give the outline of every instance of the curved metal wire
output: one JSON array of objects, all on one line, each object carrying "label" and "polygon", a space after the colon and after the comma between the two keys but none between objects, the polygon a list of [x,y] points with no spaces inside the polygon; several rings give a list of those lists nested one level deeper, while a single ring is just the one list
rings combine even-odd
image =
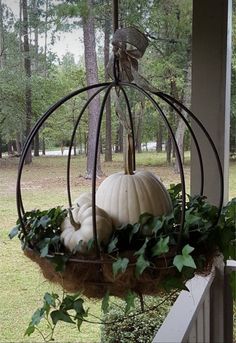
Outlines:
[{"label": "curved metal wire", "polygon": [[70,144],[68,153],[67,166],[67,193],[68,197],[69,207],[72,207],[71,197],[70,184],[70,176],[71,158],[71,153],[73,145],[76,132],[81,119],[90,102],[100,93],[110,85],[106,85],[93,94],[86,102],[82,109],[74,126],[73,132],[72,132]]},{"label": "curved metal wire", "polygon": [[[204,172],[203,161],[200,147],[197,140],[196,136],[194,133],[193,129],[192,129],[190,124],[188,121],[178,108],[174,105],[168,100],[163,97],[162,95],[158,94],[158,96],[165,101],[171,106],[173,107],[173,108],[178,114],[184,122],[187,127],[194,142],[195,147],[196,147],[198,159],[199,160],[200,176],[200,195],[203,195],[204,185],[204,181],[205,177],[204,176]],[[156,93],[152,93],[155,95],[157,95]]]},{"label": "curved metal wire", "polygon": [[218,169],[220,182],[219,202],[218,209],[218,214],[217,218],[216,223],[218,223],[223,205],[224,187],[224,180],[223,171],[221,163],[220,158],[215,145],[210,135],[202,123],[187,107],[182,104],[177,100],[169,95],[162,92],[155,94],[158,96],[162,96],[166,99],[162,99],[168,101],[166,100],[170,99],[172,103],[175,103],[187,113],[194,121],[202,131],[207,139],[213,151],[216,161]]},{"label": "curved metal wire", "polygon": [[124,82],[120,82],[120,87],[122,90],[122,86],[128,87],[126,86],[132,87],[140,92],[148,99],[149,99],[157,111],[158,111],[162,118],[171,136],[175,149],[178,163],[180,171],[180,175],[182,191],[182,208],[180,224],[180,228],[178,240],[177,245],[177,250],[179,250],[181,245],[182,232],[183,232],[185,220],[186,202],[186,191],[185,180],[183,164],[181,158],[180,152],[178,146],[173,130],[165,114],[159,105],[151,95],[143,89],[135,84],[132,84]]},{"label": "curved metal wire", "polygon": [[[16,192],[17,194],[17,209],[20,223],[23,231],[25,230],[23,220],[23,216],[25,213],[21,193],[21,179],[25,158],[28,150],[36,134],[40,128],[52,113],[64,103],[75,96],[87,91],[87,90],[99,88],[86,102],[79,114],[72,133],[67,162],[67,190],[69,205],[71,207],[70,177],[71,155],[72,148],[76,132],[78,128],[81,119],[90,102],[101,92],[105,90],[105,94],[100,109],[98,120],[95,140],[96,140],[94,155],[92,179],[92,205],[93,227],[93,233],[98,259],[100,259],[100,252],[98,242],[96,223],[96,183],[97,161],[99,141],[101,126],[105,105],[108,97],[112,89],[119,87],[123,94],[127,108],[131,127],[134,147],[135,143],[134,126],[130,104],[125,88],[126,87],[132,88],[144,95],[149,100],[160,115],[168,130],[175,148],[177,161],[179,166],[182,191],[182,210],[180,224],[180,230],[178,240],[178,249],[181,245],[181,239],[185,221],[186,199],[186,191],[184,170],[182,161],[176,138],[170,123],[165,113],[152,95],[137,85],[132,83],[122,82],[117,79],[115,81],[98,84],[93,85],[79,89],[62,98],[47,110],[42,117],[38,120],[27,139],[24,146],[19,164]],[[194,132],[185,116],[181,112],[180,108],[186,112],[191,117],[204,133],[210,144],[217,162],[220,178],[220,199],[219,210],[217,220],[218,221],[223,203],[223,172],[219,156],[213,141],[205,128],[198,118],[189,110],[177,100],[167,94],[161,92],[151,93],[156,96],[173,108],[176,113],[182,118],[188,128],[197,150],[200,167],[201,181],[200,193],[202,196],[204,189],[204,171],[201,150]],[[135,153],[134,155],[134,168],[135,166]]]},{"label": "curved metal wire", "polygon": [[17,210],[20,223],[22,227],[23,232],[25,233],[25,226],[23,222],[23,216],[25,213],[23,205],[22,197],[21,192],[21,178],[26,155],[31,144],[36,134],[40,128],[49,116],[58,108],[63,104],[73,97],[91,89],[106,86],[111,84],[111,82],[107,82],[105,83],[97,84],[85,87],[74,91],[62,98],[48,109],[39,120],[38,120],[28,136],[24,145],[19,163],[18,169],[18,173],[16,185],[16,198]]},{"label": "curved metal wire", "polygon": [[110,93],[110,92],[114,85],[112,84],[111,84],[106,91],[101,105],[100,112],[98,120],[96,133],[95,138],[95,145],[93,166],[92,179],[92,212],[93,228],[93,232],[96,250],[97,258],[101,259],[101,256],[98,242],[96,218],[96,188],[97,168],[98,151],[99,143],[99,138],[101,129],[101,125],[105,107],[106,101]]}]

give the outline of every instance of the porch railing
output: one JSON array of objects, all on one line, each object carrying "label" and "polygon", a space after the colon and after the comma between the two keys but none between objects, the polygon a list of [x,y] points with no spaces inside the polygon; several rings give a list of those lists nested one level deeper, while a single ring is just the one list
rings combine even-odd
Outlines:
[{"label": "porch railing", "polygon": [[182,291],[178,297],[165,320],[156,335],[152,343],[208,343],[212,342],[217,343],[233,343],[233,304],[228,277],[229,273],[236,272],[236,261],[229,260],[225,266],[222,258],[218,257],[215,261],[212,271],[208,276],[196,276],[187,282],[187,286],[190,292]]}]

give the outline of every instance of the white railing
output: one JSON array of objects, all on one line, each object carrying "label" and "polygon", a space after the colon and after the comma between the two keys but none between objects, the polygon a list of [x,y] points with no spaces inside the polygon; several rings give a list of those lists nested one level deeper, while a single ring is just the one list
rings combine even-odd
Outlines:
[{"label": "white railing", "polygon": [[215,261],[214,266],[211,273],[205,277],[197,275],[192,279],[188,281],[186,285],[190,292],[184,291],[181,292],[155,337],[152,343],[212,343],[232,343],[233,339],[232,335],[233,329],[233,315],[231,291],[228,282],[228,274],[236,270],[236,261],[229,260],[225,266],[221,257],[218,257]]}]

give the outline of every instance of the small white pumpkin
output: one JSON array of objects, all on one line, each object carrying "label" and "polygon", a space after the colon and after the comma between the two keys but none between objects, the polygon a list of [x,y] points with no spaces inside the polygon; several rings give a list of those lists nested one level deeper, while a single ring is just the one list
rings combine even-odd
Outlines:
[{"label": "small white pumpkin", "polygon": [[[72,221],[70,217],[66,217],[61,226],[62,233],[60,238],[66,247],[72,252],[76,250],[82,253],[88,253],[87,245],[90,240],[94,238],[93,228],[92,206],[91,202],[87,202],[80,207],[76,207],[70,212],[74,220]],[[113,230],[112,221],[105,211],[96,206],[96,223],[98,243],[100,244],[102,241],[105,245],[107,243],[111,234]],[[73,221],[77,224],[72,225]]]},{"label": "small white pumpkin", "polygon": [[149,213],[155,216],[157,216],[169,213],[172,209],[172,205],[170,197],[164,186],[156,176],[150,172],[146,171],[141,171],[139,172],[135,172],[133,175],[125,174],[121,172],[113,174],[106,178],[99,186],[96,195],[96,204],[101,208],[105,210],[112,219],[115,227],[118,227],[124,224],[133,224],[137,222],[141,214],[145,213]]},{"label": "small white pumpkin", "polygon": [[87,192],[83,193],[73,202],[73,207],[77,206],[80,207],[84,204],[85,204],[92,201],[92,194]]}]

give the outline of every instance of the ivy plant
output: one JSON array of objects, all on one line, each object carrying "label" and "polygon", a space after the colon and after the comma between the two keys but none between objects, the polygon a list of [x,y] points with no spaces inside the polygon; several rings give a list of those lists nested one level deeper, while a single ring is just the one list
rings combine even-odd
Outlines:
[{"label": "ivy plant", "polygon": [[[180,236],[180,222],[182,207],[181,185],[171,185],[169,192],[173,205],[173,211],[167,215],[156,217],[148,213],[143,213],[137,223],[124,225],[115,230],[107,245],[103,247],[103,252],[111,257],[114,282],[117,276],[126,272],[129,266],[133,266],[136,278],[140,278],[144,272],[150,268],[156,268],[155,259],[170,257],[168,264],[176,273],[167,274],[161,284],[162,290],[169,291],[186,289],[184,281],[192,277],[197,269],[201,269],[207,255],[213,254],[218,250],[223,253],[225,259],[230,257],[236,259],[236,199],[232,199],[222,210],[219,219],[217,207],[210,204],[204,196],[188,196],[185,211],[185,218],[183,230]],[[19,221],[9,234],[10,239],[18,235],[24,249],[34,249],[42,258],[46,258],[54,264],[56,271],[60,272],[64,269],[72,254],[66,251],[60,240],[61,231],[60,225],[69,212],[59,207],[44,211],[34,210],[23,215],[24,231]],[[55,328],[60,321],[75,325],[80,329],[81,323],[88,320],[89,310],[85,309],[82,294],[69,295],[64,291],[62,297],[54,293],[44,295],[43,306],[37,309],[33,315],[25,334],[29,336],[37,329],[45,341],[52,341]],[[124,312],[128,314],[134,305],[134,299],[138,296],[133,290],[128,290],[124,298],[125,304]],[[110,306],[110,295],[108,290],[102,300],[101,311],[106,314]],[[40,331],[39,326],[42,321],[46,321],[50,332],[46,335]],[[133,251],[133,256],[125,257],[126,250]],[[94,244],[92,239],[90,246]]]}]

